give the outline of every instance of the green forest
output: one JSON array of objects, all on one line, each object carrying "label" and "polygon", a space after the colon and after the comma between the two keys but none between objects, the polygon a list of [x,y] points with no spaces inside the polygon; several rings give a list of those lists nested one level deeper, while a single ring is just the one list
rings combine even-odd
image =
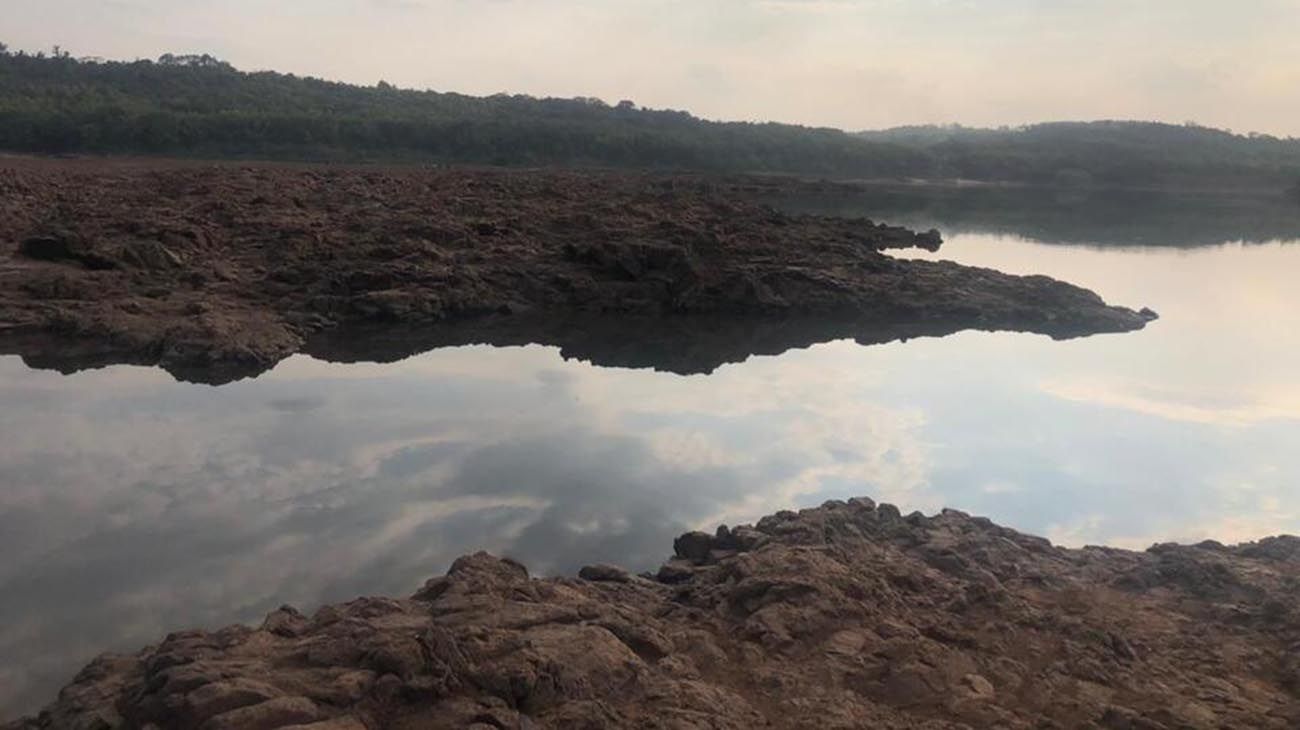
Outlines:
[{"label": "green forest", "polygon": [[713,122],[682,111],[644,109],[627,100],[612,105],[594,98],[556,99],[504,94],[487,97],[399,89],[385,83],[364,87],[274,72],[245,72],[209,55],[164,55],[157,60],[124,62],[77,59],[59,48],[49,54],[13,53],[0,44],[0,150],[37,154],[128,154],[250,159],[437,162],[529,166],[556,165],[795,174],[864,179],[890,178],[963,179],[1068,186],[1238,188],[1288,190],[1300,179],[1300,140],[1236,134],[1194,126],[1131,122],[1055,123],[995,131],[955,127],[915,127],[851,134],[839,130],[770,123]]},{"label": "green forest", "polygon": [[1242,135],[1189,123],[1180,125],[1126,121],[1099,121],[1091,122],[1053,122],[1013,128],[979,129],[955,126],[905,127],[856,135],[873,143],[895,144],[925,155],[932,163],[933,174],[940,178],[997,181],[1020,181],[1068,187],[1079,186],[1268,189],[1300,194],[1300,139],[1254,134]]}]

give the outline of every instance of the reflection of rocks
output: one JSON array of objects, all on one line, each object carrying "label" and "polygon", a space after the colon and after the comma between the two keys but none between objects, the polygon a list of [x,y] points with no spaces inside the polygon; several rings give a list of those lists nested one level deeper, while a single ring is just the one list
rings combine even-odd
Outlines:
[{"label": "reflection of rocks", "polygon": [[[343,325],[402,325],[425,328],[429,340],[500,336],[528,342],[578,342],[594,351],[591,328],[621,333],[627,343],[648,320],[659,362],[681,345],[712,349],[698,364],[807,344],[831,337],[859,337],[871,341],[973,328],[1025,330],[1061,337],[1139,329],[1148,319],[1131,310],[1107,306],[1091,292],[1046,278],[1012,276],[950,263],[899,260],[882,253],[892,248],[938,248],[939,236],[852,219],[785,214],[748,201],[725,180],[607,173],[219,166],[147,163],[9,161],[0,170],[0,186],[8,191],[1,226],[0,267],[0,351],[22,354],[32,365],[67,370],[110,363],[158,364],[182,379],[219,383],[261,372],[303,347],[305,340]],[[708,331],[724,332],[724,346],[708,347],[699,341]],[[559,321],[604,320],[571,333]],[[486,335],[464,331],[481,323]],[[668,338],[678,328],[693,334]]]},{"label": "reflection of rocks", "polygon": [[[535,344],[558,347],[563,357],[587,361],[603,367],[647,368],[681,374],[710,373],[721,365],[741,362],[756,355],[773,355],[834,340],[851,339],[864,346],[922,337],[941,337],[966,329],[994,330],[1017,327],[1016,314],[1001,320],[986,313],[957,313],[961,303],[954,302],[954,318],[899,320],[827,318],[617,317],[574,316],[550,318],[494,316],[430,328],[392,327],[341,327],[310,338],[302,347],[304,353],[330,362],[395,362],[436,348],[480,344],[504,346]],[[1089,335],[1091,325],[1065,315],[1045,324],[1057,338]],[[1154,320],[1157,314],[1145,309],[1144,319]]]},{"label": "reflection of rocks", "polygon": [[[280,727],[321,721],[321,727],[882,727],[1293,728],[1300,720],[1294,649],[1300,642],[1294,575],[1300,567],[1300,539],[1281,538],[1245,546],[1161,547],[1145,554],[1106,549],[1066,550],[955,511],[929,517],[855,500],[766,517],[756,525],[684,536],[658,580],[593,565],[586,578],[531,580],[521,565],[481,553],[463,558],[407,600],[369,598],[323,608],[309,618],[287,608],[272,613],[260,627],[177,633],[133,656],[105,656],[88,666],[39,718],[17,727]],[[1217,578],[1206,592],[1203,576]]]}]

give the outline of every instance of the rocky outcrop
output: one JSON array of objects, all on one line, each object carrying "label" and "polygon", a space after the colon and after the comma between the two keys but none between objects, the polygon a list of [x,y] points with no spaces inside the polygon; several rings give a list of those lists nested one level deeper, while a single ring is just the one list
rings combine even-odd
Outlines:
[{"label": "rocky outcrop", "polygon": [[673,556],[656,575],[634,576],[612,565],[590,565],[576,578],[531,579],[522,564],[480,553],[462,558],[408,599],[366,598],[304,614],[285,606],[257,626],[177,633],[132,656],[103,656],[85,669],[40,716],[13,728],[313,728],[320,730],[395,728],[1058,728],[1125,729],[1293,728],[1300,725],[1300,539],[1284,536],[1246,545],[1158,546],[1144,553],[1101,548],[1069,550],[958,512],[902,516],[896,508],[858,499],[769,516],[754,525],[681,536]]},{"label": "rocky outcrop", "polygon": [[[939,236],[853,219],[785,214],[751,201],[739,182],[683,176],[555,171],[208,165],[194,163],[12,160],[0,160],[0,352],[21,354],[33,365],[66,371],[112,363],[158,364],[182,379],[222,382],[257,373],[343,328],[416,330],[420,341],[534,342],[561,346],[596,362],[628,360],[627,332],[648,332],[656,344],[636,359],[653,366],[696,373],[753,353],[848,337],[871,342],[975,328],[1023,330],[1061,337],[1139,329],[1152,314],[1107,305],[1094,293],[1044,277],[1016,276],[944,262],[900,260],[885,254],[890,248],[938,248]],[[607,342],[603,335],[620,332],[623,341]]]}]

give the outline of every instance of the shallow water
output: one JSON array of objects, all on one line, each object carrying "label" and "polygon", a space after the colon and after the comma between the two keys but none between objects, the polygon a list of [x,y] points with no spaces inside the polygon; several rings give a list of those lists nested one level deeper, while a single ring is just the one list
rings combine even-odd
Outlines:
[{"label": "shallow water", "polygon": [[585,563],[612,562],[649,570],[666,556],[673,536],[685,529],[751,520],[771,511],[864,494],[909,510],[954,506],[1069,545],[1096,543],[1141,548],[1158,541],[1244,540],[1300,528],[1300,286],[1300,243],[1243,234],[1252,243],[1195,241],[1195,248],[1115,246],[1109,239],[1049,245],[1024,237],[1023,216],[1009,216],[1001,232],[986,210],[968,227],[958,213],[916,205],[885,220],[943,224],[949,242],[937,256],[1014,272],[1050,274],[1094,289],[1112,302],[1158,310],[1163,317],[1143,332],[1058,342],[1032,335],[974,333],[869,347],[841,341],[726,366],[700,377],[593,367],[543,347],[442,349],[390,365],[334,365],[297,355],[261,378],[218,388],[181,384],[153,368],[117,367],[66,376],[29,370],[15,357],[0,357],[0,643],[0,718],[31,710],[100,650],[142,646],[172,629],[253,620],[285,602],[305,608],[362,594],[407,594],[466,551],[484,549],[516,557],[538,573],[572,572]]}]

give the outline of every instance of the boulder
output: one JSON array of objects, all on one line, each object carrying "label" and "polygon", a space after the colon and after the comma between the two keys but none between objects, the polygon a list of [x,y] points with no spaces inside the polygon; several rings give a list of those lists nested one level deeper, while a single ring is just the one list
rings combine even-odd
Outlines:
[{"label": "boulder", "polygon": [[585,580],[596,582],[609,582],[626,583],[632,580],[631,574],[623,568],[606,564],[597,564],[583,567],[579,572],[579,577]]}]

